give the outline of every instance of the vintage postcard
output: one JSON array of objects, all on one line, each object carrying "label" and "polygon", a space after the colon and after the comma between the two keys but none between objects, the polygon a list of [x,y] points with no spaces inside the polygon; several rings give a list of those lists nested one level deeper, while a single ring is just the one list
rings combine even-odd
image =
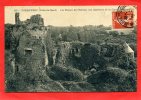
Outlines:
[{"label": "vintage postcard", "polygon": [[137,5],[127,5],[125,6],[121,5],[115,5],[111,6],[5,6],[5,47],[5,80],[6,92],[136,92],[137,88],[137,63],[136,65],[137,55],[136,39],[137,31]]}]

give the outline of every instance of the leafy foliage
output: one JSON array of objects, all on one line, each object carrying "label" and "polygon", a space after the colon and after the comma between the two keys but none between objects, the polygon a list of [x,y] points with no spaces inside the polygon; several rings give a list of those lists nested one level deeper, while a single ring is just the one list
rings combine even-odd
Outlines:
[{"label": "leafy foliage", "polygon": [[65,67],[53,66],[48,72],[49,77],[54,80],[58,80],[71,81],[82,81],[84,76],[83,75],[79,70],[71,67]]},{"label": "leafy foliage", "polygon": [[[24,34],[28,34],[26,26],[6,24],[5,32],[6,62],[6,90],[9,91],[35,91],[33,92],[40,91],[136,91],[136,64],[135,60],[137,56],[136,51],[136,27],[133,31],[134,34],[127,34],[121,33],[121,35],[116,31],[108,32],[106,31],[111,29],[110,27],[106,27],[102,25],[96,26],[88,25],[80,27],[68,26],[70,27],[59,27],[49,26],[43,28],[48,28],[48,30],[45,30],[46,34],[44,34],[44,38],[49,62],[49,65],[45,67],[40,65],[37,69],[31,64],[23,65],[19,65],[21,69],[21,73],[17,73],[14,75],[10,60],[15,58],[17,63],[19,58],[22,61],[16,54],[19,43],[20,37]],[[131,59],[127,61],[128,58],[123,49],[120,41],[124,40],[129,43],[131,47],[135,52],[135,59]],[[54,58],[52,57],[56,57],[55,60],[62,63],[58,64],[54,63]],[[30,29],[36,31],[39,26],[36,26]],[[56,56],[55,55],[56,51],[54,50],[58,50]],[[15,51],[12,54],[11,51]],[[40,31],[43,29],[39,29]],[[18,63],[15,64],[18,65]]]},{"label": "leafy foliage", "polygon": [[[94,85],[98,92],[99,91],[134,91],[137,89],[130,84],[137,84],[135,83],[136,82],[132,83],[133,81],[133,77],[131,78],[130,74],[126,71],[117,67],[118,68],[114,67],[109,67],[105,70],[98,71],[98,72],[93,74],[87,78],[87,81]],[[134,80],[136,80],[135,78]]]}]

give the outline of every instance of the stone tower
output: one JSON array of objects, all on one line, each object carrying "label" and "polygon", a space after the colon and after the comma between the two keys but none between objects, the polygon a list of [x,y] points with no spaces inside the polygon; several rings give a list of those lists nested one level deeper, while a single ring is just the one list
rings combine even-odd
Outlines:
[{"label": "stone tower", "polygon": [[19,13],[17,11],[15,14],[15,23],[16,25],[20,24],[20,22]]}]

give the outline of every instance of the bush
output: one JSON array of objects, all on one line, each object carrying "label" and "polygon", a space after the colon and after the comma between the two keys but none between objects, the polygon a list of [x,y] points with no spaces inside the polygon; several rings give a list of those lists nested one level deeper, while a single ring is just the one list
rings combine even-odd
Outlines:
[{"label": "bush", "polygon": [[99,53],[100,49],[100,46],[96,45],[93,44],[93,45],[89,43],[85,44],[83,48],[81,50],[81,63],[82,67],[81,65],[79,69],[83,71],[84,71],[92,67],[94,63],[96,63],[101,66],[103,66],[104,63],[105,65],[105,60],[99,55],[100,51]]},{"label": "bush", "polygon": [[130,92],[135,91],[136,91],[136,84],[137,86],[136,79],[136,72],[137,71],[133,70],[129,72],[128,75],[123,83],[121,83],[119,87],[119,91],[129,91],[127,92],[132,91]]},{"label": "bush", "polygon": [[68,68],[64,67],[54,66],[50,69],[49,69],[48,73],[49,77],[53,79],[53,80],[57,80],[72,81],[82,81],[83,79],[83,74],[77,69],[70,67],[66,67]]},{"label": "bush", "polygon": [[25,82],[20,75],[16,75],[18,76],[12,76],[10,80],[9,78],[6,82],[6,91],[9,92],[13,92],[14,91],[15,92],[26,91],[26,87],[28,86],[28,82]]},{"label": "bush", "polygon": [[[119,68],[109,67],[107,67],[107,69],[100,71],[96,72],[98,73],[93,74],[87,78],[87,81],[92,84],[96,87],[97,91],[120,91],[120,88],[118,87],[122,86],[122,84],[128,85],[126,83],[127,79],[126,79],[128,75],[128,71],[127,73],[126,71]],[[125,88],[122,90],[124,91],[127,89]]]},{"label": "bush", "polygon": [[128,74],[126,71],[119,68],[115,68],[111,67],[110,68],[108,67],[107,69],[99,71],[98,72],[93,74],[87,78],[87,81],[94,84],[97,83],[115,83],[116,84],[120,82],[123,82],[126,77]]}]

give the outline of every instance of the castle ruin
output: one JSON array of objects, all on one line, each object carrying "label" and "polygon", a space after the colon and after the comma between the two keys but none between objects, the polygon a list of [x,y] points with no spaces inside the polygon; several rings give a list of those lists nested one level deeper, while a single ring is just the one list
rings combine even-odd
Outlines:
[{"label": "castle ruin", "polygon": [[30,26],[28,25],[37,26],[44,26],[44,20],[41,16],[40,14],[33,15],[30,17],[31,18],[24,21],[21,21],[20,18],[20,13],[16,12],[18,13],[15,13],[15,24],[18,25],[26,25]]},{"label": "castle ruin", "polygon": [[[19,41],[19,46],[18,44],[16,55],[18,56],[16,60],[15,68],[15,73],[18,72],[22,72],[24,69],[24,67],[30,67],[30,68],[34,73],[38,74],[38,71],[45,71],[45,66],[48,65],[48,57],[46,47],[44,40],[44,35],[47,34],[47,30],[45,28],[42,30],[36,29],[38,30],[34,30],[33,27],[38,27],[36,26],[43,27],[44,27],[44,23],[43,19],[39,14],[31,16],[31,18],[26,20],[27,21],[21,21],[19,16],[21,15],[19,13],[15,13],[15,24],[20,26],[25,25],[26,25],[26,28],[21,35]],[[13,34],[21,34],[18,32],[13,32]],[[31,27],[30,28],[28,31],[27,27]],[[25,65],[21,67],[19,65]]]}]

